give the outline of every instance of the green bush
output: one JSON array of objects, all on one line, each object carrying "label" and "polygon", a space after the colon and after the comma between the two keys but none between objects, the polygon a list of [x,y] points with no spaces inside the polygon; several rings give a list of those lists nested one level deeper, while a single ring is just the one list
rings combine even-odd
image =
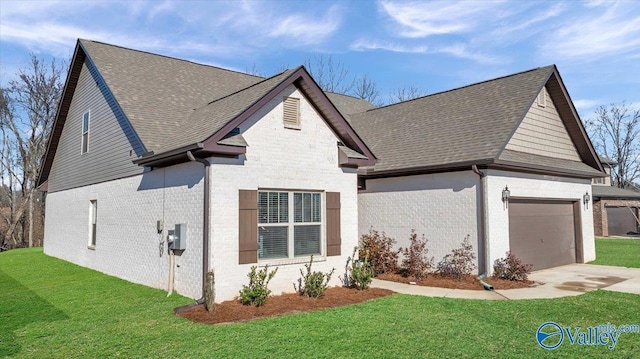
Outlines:
[{"label": "green bush", "polygon": [[363,258],[368,255],[369,260],[374,273],[374,276],[379,274],[391,272],[392,273],[397,271],[398,251],[394,250],[392,246],[396,243],[395,239],[386,236],[384,232],[381,233],[371,227],[369,233],[362,236],[360,240],[359,254],[359,258]]},{"label": "green bush", "polygon": [[474,261],[476,257],[473,251],[473,247],[469,241],[469,235],[467,235],[461,244],[461,247],[453,249],[451,254],[446,255],[441,262],[438,263],[437,273],[458,279],[470,274],[476,267]]},{"label": "green bush", "polygon": [[523,281],[527,280],[528,276],[532,269],[532,265],[523,263],[521,259],[514,255],[511,251],[506,251],[506,258],[500,258],[495,261],[493,267],[494,272],[493,276],[499,278],[514,281]]},{"label": "green bush", "polygon": [[305,295],[309,297],[316,298],[322,296],[328,287],[328,284],[336,268],[334,268],[326,274],[318,271],[314,272],[311,269],[313,262],[313,256],[312,254],[309,264],[305,264],[306,273],[305,274],[301,268],[300,272],[302,276],[298,281],[298,291],[301,295]]},{"label": "green bush", "polygon": [[262,270],[258,271],[256,266],[252,266],[249,275],[248,273],[249,285],[244,285],[239,294],[242,304],[249,305],[261,306],[266,302],[267,298],[271,291],[267,288],[268,284],[275,275],[278,268],[268,273],[268,266],[265,266]]},{"label": "green bush", "polygon": [[366,251],[363,259],[359,257],[356,260],[356,253],[358,253],[358,247],[355,247],[351,257],[348,260],[346,270],[346,281],[343,282],[345,286],[354,288],[358,290],[363,290],[368,288],[371,284],[374,273],[368,258],[368,254]]}]

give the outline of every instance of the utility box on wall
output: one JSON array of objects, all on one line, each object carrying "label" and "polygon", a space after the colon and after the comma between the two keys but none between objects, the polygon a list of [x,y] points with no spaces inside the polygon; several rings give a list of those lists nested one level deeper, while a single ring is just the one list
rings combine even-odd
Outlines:
[{"label": "utility box on wall", "polygon": [[[179,224],[175,224],[175,228],[173,233],[169,233],[169,239],[168,243],[169,249],[174,250],[186,250],[186,234],[187,226],[184,222]],[[168,231],[171,232],[173,231]]]}]

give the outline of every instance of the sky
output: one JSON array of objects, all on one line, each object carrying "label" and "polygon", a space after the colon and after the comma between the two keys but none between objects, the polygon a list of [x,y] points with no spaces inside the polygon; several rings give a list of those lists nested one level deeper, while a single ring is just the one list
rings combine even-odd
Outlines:
[{"label": "sky", "polygon": [[0,1],[0,83],[4,84],[26,65],[30,52],[46,59],[70,60],[78,37],[241,71],[253,71],[268,76],[322,56],[331,56],[334,63],[341,63],[348,69],[350,76],[367,76],[376,82],[384,98],[395,88],[403,86],[418,88],[422,94],[429,94],[555,63],[583,121],[593,117],[596,106],[624,102],[640,108],[640,1],[264,1]]}]

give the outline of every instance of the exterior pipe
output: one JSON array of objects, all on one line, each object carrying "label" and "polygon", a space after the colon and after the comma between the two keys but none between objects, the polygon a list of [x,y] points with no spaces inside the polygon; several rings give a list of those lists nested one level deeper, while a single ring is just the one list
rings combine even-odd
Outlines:
[{"label": "exterior pipe", "polygon": [[477,165],[473,164],[472,167],[472,171],[479,176],[479,185],[478,190],[480,197],[479,201],[480,203],[480,211],[479,246],[483,248],[483,255],[481,259],[479,255],[479,260],[483,262],[479,266],[479,270],[483,270],[486,274],[488,271],[487,255],[488,256],[486,237],[486,228],[485,226],[486,222],[485,199],[484,189],[485,185],[485,179],[486,175],[477,169]]},{"label": "exterior pipe", "polygon": [[210,173],[209,175],[210,163],[207,159],[197,158],[188,150],[186,154],[190,161],[198,162],[204,165],[204,172],[203,217],[203,226],[202,246],[203,250],[202,269],[202,297],[196,301],[199,304],[204,303],[205,299],[206,283],[206,279],[209,268],[209,234],[210,212]]}]

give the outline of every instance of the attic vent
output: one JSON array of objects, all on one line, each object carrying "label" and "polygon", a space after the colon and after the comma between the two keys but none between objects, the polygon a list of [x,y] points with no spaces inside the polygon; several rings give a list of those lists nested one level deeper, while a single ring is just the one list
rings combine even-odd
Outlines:
[{"label": "attic vent", "polygon": [[545,89],[543,88],[539,93],[537,97],[537,105],[541,107],[546,107],[546,98]]},{"label": "attic vent", "polygon": [[300,129],[300,98],[284,97],[283,104],[284,111],[283,120],[285,128],[289,128]]}]

